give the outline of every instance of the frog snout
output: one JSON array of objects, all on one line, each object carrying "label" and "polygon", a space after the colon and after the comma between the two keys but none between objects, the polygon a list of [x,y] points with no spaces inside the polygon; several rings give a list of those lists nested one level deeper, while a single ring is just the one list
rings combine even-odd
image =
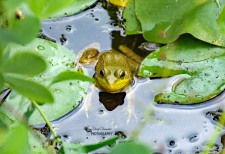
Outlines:
[{"label": "frog snout", "polygon": [[117,79],[115,76],[109,76],[107,79],[108,86],[112,86],[116,83]]}]

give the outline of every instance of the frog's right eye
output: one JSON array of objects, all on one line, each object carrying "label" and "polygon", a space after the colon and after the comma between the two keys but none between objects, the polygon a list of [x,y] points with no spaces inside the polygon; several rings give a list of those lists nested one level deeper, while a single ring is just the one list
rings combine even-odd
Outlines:
[{"label": "frog's right eye", "polygon": [[104,70],[102,70],[104,69],[100,70],[99,74],[103,77],[104,77]]}]

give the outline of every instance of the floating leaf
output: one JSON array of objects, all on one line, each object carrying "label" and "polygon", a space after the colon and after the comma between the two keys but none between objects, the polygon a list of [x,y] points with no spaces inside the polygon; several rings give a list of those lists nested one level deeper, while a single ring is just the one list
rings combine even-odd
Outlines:
[{"label": "floating leaf", "polygon": [[[77,13],[85,9],[95,3],[98,0],[69,0],[65,1],[61,0],[28,0],[28,5],[30,9],[39,19],[52,18],[56,18],[60,17],[67,16]],[[30,13],[26,7],[27,6],[24,6],[21,8],[25,14],[30,14]]]},{"label": "floating leaf", "polygon": [[135,11],[135,0],[129,0],[129,2],[126,8],[123,12],[123,17],[126,18],[126,22],[124,23],[126,27],[126,33],[130,35],[133,34],[137,34],[142,32],[141,25],[139,21],[136,16]]},{"label": "floating leaf", "polygon": [[65,1],[61,0],[28,0],[28,4],[30,8],[35,14],[37,16],[41,19],[47,18],[51,16],[53,14],[57,12],[70,5],[75,1],[73,0],[69,0]]},{"label": "floating leaf", "polygon": [[53,146],[49,146],[51,145],[47,144],[47,140],[45,136],[40,132],[37,130],[31,130],[30,132],[29,130],[28,136],[28,140],[30,147],[31,153],[33,154],[56,154],[56,152],[52,152],[50,153],[48,150],[51,148],[53,148]]},{"label": "floating leaf", "polygon": [[114,147],[109,154],[129,154],[127,153],[132,154],[153,154],[153,152],[150,148],[149,150],[149,147],[143,144],[132,142],[130,143],[122,143],[116,146],[115,145],[115,149]]},{"label": "floating leaf", "polygon": [[46,68],[46,63],[41,57],[36,54],[26,51],[22,51],[17,53],[11,57],[6,61],[5,62],[2,67],[3,67],[3,71],[7,73],[15,73],[29,75],[35,75],[39,74],[45,70]]},{"label": "floating leaf", "polygon": [[182,77],[177,81],[173,85],[169,90],[164,91],[156,96],[155,99],[156,102],[171,103],[188,104],[199,103],[210,99],[214,97],[223,91],[225,87],[225,48],[211,45],[192,38],[193,37],[188,36],[184,36],[176,42],[169,44],[163,47],[158,50],[153,52],[145,58],[140,67],[138,74],[144,77],[166,77],[181,74],[188,74]]},{"label": "floating leaf", "polygon": [[62,72],[55,77],[52,82],[52,84],[55,83],[68,80],[77,80],[84,81],[93,82],[94,80],[94,79],[87,76],[81,73],[73,71],[68,70],[63,72]]},{"label": "floating leaf", "polygon": [[[128,29],[127,34],[132,34],[140,29],[137,25],[137,19],[140,22],[143,35],[145,39],[150,41],[162,43],[170,43],[175,41],[181,34],[188,33],[199,39],[209,43],[221,46],[225,46],[225,35],[220,30],[217,23],[217,18],[224,6],[225,0],[219,0],[215,1],[209,0],[200,1],[192,0],[149,0],[134,0],[135,4],[133,5],[128,5],[125,10],[124,17],[127,21],[126,25],[126,29]],[[133,9],[134,6],[136,7]]]},{"label": "floating leaf", "polygon": [[[43,57],[46,61],[48,66],[46,71],[38,76],[34,77],[34,80],[39,83],[43,84],[47,86],[51,85],[49,90],[51,90],[54,96],[55,100],[53,104],[49,104],[41,105],[40,107],[49,120],[54,120],[59,118],[67,113],[72,110],[78,105],[85,95],[88,88],[89,83],[76,80],[70,81],[59,82],[52,85],[51,86],[52,81],[58,74],[67,70],[76,71],[74,67],[73,63],[76,58],[74,53],[66,48],[58,44],[48,41],[40,39],[36,39],[25,46],[14,45],[11,49],[10,58],[14,53],[22,51],[30,51]],[[14,91],[13,90],[4,103],[1,108],[6,112],[9,117],[11,112],[7,112],[7,106],[13,106],[13,110],[18,111],[25,113],[30,104],[30,100],[26,99]],[[29,119],[29,124],[39,124],[44,122],[38,111],[35,110]],[[14,118],[10,117],[12,119]]]},{"label": "floating leaf", "polygon": [[30,80],[27,80],[16,76],[6,75],[5,76],[5,82],[7,82],[10,86],[13,89],[32,100],[34,100],[40,103],[51,103],[55,100],[54,99],[51,93],[48,89],[41,85],[37,83]]},{"label": "floating leaf", "polygon": [[87,8],[88,7],[89,7],[97,1],[98,0],[74,0],[74,2],[70,5],[67,7],[63,9],[62,9],[51,16],[52,17],[59,17],[68,16],[79,12]]}]

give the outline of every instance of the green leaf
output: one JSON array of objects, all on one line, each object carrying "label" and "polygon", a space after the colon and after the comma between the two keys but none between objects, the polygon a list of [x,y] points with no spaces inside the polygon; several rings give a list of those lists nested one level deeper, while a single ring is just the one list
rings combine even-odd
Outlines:
[{"label": "green leaf", "polygon": [[47,66],[46,67],[46,62],[38,55],[30,52],[28,51],[24,51],[20,52],[17,52],[9,59],[3,64],[3,71],[7,72],[8,73],[15,73],[29,75],[35,75],[39,74],[45,70]]},{"label": "green leaf", "polygon": [[149,147],[143,144],[133,142],[131,143],[122,143],[118,145],[114,148],[113,148],[109,154],[129,154],[127,153],[132,154],[153,154],[153,152],[150,148],[149,150]]},{"label": "green leaf", "polygon": [[[73,0],[73,3],[70,5],[69,5],[63,9],[60,10],[56,12],[52,15],[50,16],[53,17],[59,17],[68,16],[79,12],[89,7],[97,1],[98,0]],[[65,2],[64,0],[63,2]]]},{"label": "green leaf", "polygon": [[43,10],[45,6],[46,0],[26,0],[27,3],[29,7],[36,16],[40,19],[41,19],[41,15]]},{"label": "green leaf", "polygon": [[126,27],[126,33],[131,35],[132,34],[137,34],[142,32],[141,27],[141,25],[139,21],[136,16],[135,11],[135,0],[129,0],[128,6],[127,4],[125,11],[124,9],[123,13],[123,17],[127,19],[128,20],[124,23]]},{"label": "green leaf", "polygon": [[[6,129],[6,130],[12,126],[13,122],[8,116],[1,112],[0,113],[0,133],[2,129]],[[1,145],[4,140],[0,140],[0,145]]]},{"label": "green leaf", "polygon": [[24,125],[20,124],[19,125],[13,128],[8,132],[7,137],[3,142],[5,142],[1,145],[0,152],[0,153],[5,154],[21,154],[30,153],[29,146],[27,140],[28,134],[28,130]]},{"label": "green leaf", "polygon": [[138,74],[144,77],[166,77],[181,74],[187,74],[187,75],[178,77],[178,78],[169,90],[162,91],[162,92],[156,95],[155,100],[156,102],[171,103],[188,104],[199,103],[210,99],[214,97],[223,91],[225,87],[225,48],[221,47],[214,46],[197,40],[192,37],[188,36],[184,36],[175,42],[167,45],[163,47],[158,50],[153,52],[145,58],[140,67]]},{"label": "green leaf", "polygon": [[[117,136],[107,139],[95,144],[84,145],[80,145],[68,143],[65,142],[61,145],[63,145],[61,149],[61,151],[68,151],[66,150],[68,149],[72,149],[76,151],[81,151],[86,153],[91,152],[106,146],[109,145],[110,145],[116,142],[117,139],[118,141],[119,137],[120,136]],[[65,153],[67,152],[63,152]]]},{"label": "green leaf", "polygon": [[223,7],[223,9],[219,16],[217,20],[219,28],[219,29],[225,36],[225,7]]},{"label": "green leaf", "polygon": [[3,75],[1,73],[0,75],[0,93],[2,91],[4,83]]},{"label": "green leaf", "polygon": [[[28,4],[28,6],[33,13],[40,19],[50,18],[68,16],[79,12],[90,6],[98,0],[66,0],[68,1],[60,0],[27,0]],[[22,8],[23,11],[24,9],[25,14],[28,13],[26,8]]]},{"label": "green leaf", "polygon": [[[124,17],[127,21],[126,25],[126,29],[128,29],[127,34],[133,34],[134,31],[138,32],[139,27],[138,25],[136,31],[134,25],[136,25],[138,20],[140,22],[143,35],[146,40],[155,42],[164,43],[170,43],[175,41],[180,35],[185,33],[189,33],[195,37],[206,42],[220,46],[225,46],[225,35],[220,30],[217,23],[217,18],[221,11],[224,6],[224,0],[219,0],[215,1],[209,0],[200,1],[192,0],[179,0],[175,1],[167,0],[135,0],[135,9],[128,14],[124,14]],[[135,12],[135,16],[131,15]],[[125,9],[131,9],[129,7]],[[133,19],[136,17],[138,19]]]},{"label": "green leaf", "polygon": [[45,4],[45,6],[42,12],[42,17],[45,18],[49,17],[53,14],[61,10],[70,5],[71,5],[72,2],[74,2],[74,0],[66,0],[68,1],[60,0],[47,0]]},{"label": "green leaf", "polygon": [[[75,108],[82,100],[86,94],[89,84],[88,82],[84,82],[77,80],[70,80],[62,82],[55,83],[51,85],[52,81],[58,74],[67,70],[76,71],[73,64],[76,57],[74,53],[63,46],[52,42],[41,39],[36,39],[25,46],[17,45],[14,44],[9,50],[12,51],[9,53],[14,53],[22,51],[29,51],[39,55],[46,60],[48,66],[46,71],[38,76],[34,77],[33,80],[44,85],[49,87],[50,91],[54,94],[54,103],[50,104],[41,105],[40,108],[48,118],[50,121],[55,120],[59,118]],[[1,108],[7,111],[7,106],[13,106],[13,109],[18,112],[25,113],[27,110],[27,108],[30,104],[30,100],[26,99],[14,91],[12,91],[4,103]],[[45,123],[37,110],[35,110],[32,114],[29,119],[29,124],[33,125],[38,124]],[[10,111],[6,113],[11,119],[15,118],[9,116],[12,116]],[[11,57],[13,54],[8,56]]]},{"label": "green leaf", "polygon": [[29,99],[34,100],[40,103],[49,103],[53,102],[54,99],[51,93],[48,89],[41,85],[37,83],[27,79],[27,80],[16,76],[6,75],[5,76],[5,82],[9,84],[10,87],[18,92],[23,95],[29,98]]},{"label": "green leaf", "polygon": [[52,84],[54,83],[61,82],[67,80],[78,80],[92,82],[94,81],[94,79],[87,76],[81,73],[73,71],[68,70],[60,73],[53,79]]},{"label": "green leaf", "polygon": [[18,43],[21,44],[25,44],[29,42],[36,37],[40,29],[40,23],[39,19],[33,16],[26,16],[24,19],[13,23],[11,24],[9,29],[0,29],[0,44],[4,45],[9,43],[12,42]]},{"label": "green leaf", "polygon": [[23,2],[25,1],[23,0],[4,0],[3,3],[4,8],[7,10],[14,9]]},{"label": "green leaf", "polygon": [[[56,154],[55,150],[53,151],[50,149],[53,149],[53,146],[49,144],[45,144],[48,143],[47,138],[39,131],[34,129],[30,131],[29,130],[28,137],[28,141],[30,146],[31,154]],[[49,151],[51,150],[51,152]]]}]

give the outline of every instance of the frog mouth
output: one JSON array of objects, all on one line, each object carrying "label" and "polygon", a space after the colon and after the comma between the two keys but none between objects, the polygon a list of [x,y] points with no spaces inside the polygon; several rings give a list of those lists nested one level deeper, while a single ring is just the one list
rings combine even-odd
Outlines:
[{"label": "frog mouth", "polygon": [[126,83],[128,84],[119,84],[119,83],[111,85],[110,84],[106,84],[108,85],[100,88],[104,90],[103,91],[111,93],[117,93],[122,91],[127,87],[129,86],[130,82]]}]

